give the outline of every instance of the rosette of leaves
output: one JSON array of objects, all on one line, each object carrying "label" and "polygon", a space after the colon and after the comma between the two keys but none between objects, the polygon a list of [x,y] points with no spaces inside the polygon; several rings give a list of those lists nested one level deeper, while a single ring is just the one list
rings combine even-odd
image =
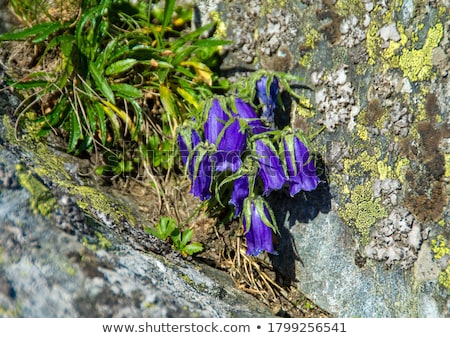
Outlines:
[{"label": "rosette of leaves", "polygon": [[93,151],[104,152],[105,165],[98,168],[96,172],[119,174],[137,169],[141,165],[169,171],[173,166],[176,148],[174,144],[177,126],[187,119],[198,116],[198,103],[227,85],[218,82],[218,78],[212,70],[219,60],[217,51],[226,41],[202,37],[214,28],[213,23],[192,31],[188,27],[192,14],[191,8],[175,7],[175,0],[168,0],[154,3],[141,1],[134,5],[127,1],[109,0],[85,0],[80,2],[79,15],[67,21],[53,20],[35,24],[28,28],[0,35],[0,41],[11,40],[26,40],[39,46],[41,61],[51,52],[59,55],[58,67],[35,72],[25,78],[14,78],[10,84],[25,93],[26,98],[22,106],[25,110],[36,102],[43,109],[37,112],[36,122],[42,126],[39,135],[43,136],[52,131],[67,136],[67,151],[77,154]]}]

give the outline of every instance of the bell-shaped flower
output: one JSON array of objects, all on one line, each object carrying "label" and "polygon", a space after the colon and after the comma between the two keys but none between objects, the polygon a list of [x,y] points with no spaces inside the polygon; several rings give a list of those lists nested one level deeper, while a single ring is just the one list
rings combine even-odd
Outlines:
[{"label": "bell-shaped flower", "polygon": [[242,212],[244,200],[249,196],[249,177],[246,175],[244,175],[234,180],[232,193],[231,197],[230,202],[235,208],[235,212],[234,217],[238,217]]},{"label": "bell-shaped flower", "polygon": [[191,192],[194,196],[198,197],[202,200],[207,200],[211,198],[212,167],[210,156],[204,149],[201,148],[195,151],[192,161],[190,163],[189,168],[190,176],[192,181]]},{"label": "bell-shaped flower", "polygon": [[214,99],[210,109],[208,113],[208,118],[204,125],[204,131],[206,140],[211,144],[215,144],[218,137],[230,117],[223,109],[218,99]]},{"label": "bell-shaped flower", "polygon": [[242,153],[246,147],[247,137],[247,133],[241,129],[239,119],[233,118],[227,124],[218,138],[217,150],[213,156],[213,160],[215,163],[215,170],[218,172],[229,170],[234,173],[238,170],[242,163],[241,156]]},{"label": "bell-shaped flower", "polygon": [[264,141],[263,139],[259,139],[255,141],[255,149],[259,166],[259,170],[258,173],[262,180],[264,185],[264,189],[263,193],[267,195],[273,190],[277,190],[281,189],[285,182],[286,178],[282,164],[280,159],[277,154],[276,150],[270,141]]},{"label": "bell-shaped flower", "polygon": [[235,98],[235,103],[237,114],[240,118],[245,120],[251,131],[254,135],[269,131],[272,129],[267,127],[263,124],[261,120],[251,106],[251,105],[239,98]]},{"label": "bell-shaped flower", "polygon": [[273,245],[272,232],[273,234],[273,227],[275,226],[273,216],[270,212],[267,204],[261,197],[254,200],[245,199],[244,204],[244,212],[243,223],[247,246],[246,255],[256,256],[265,251],[272,254],[276,254]]},{"label": "bell-shaped flower", "polygon": [[270,78],[267,76],[262,76],[256,83],[256,89],[257,95],[260,100],[264,105],[263,112],[261,117],[267,119],[271,124],[274,120],[274,112],[276,107],[278,92],[279,92],[278,81],[277,77],[273,77],[269,84]]},{"label": "bell-shaped flower", "polygon": [[201,141],[200,136],[196,130],[191,128],[182,128],[179,132],[177,138],[178,143],[181,157],[183,165],[186,166],[187,162],[189,158],[189,155],[193,150]]},{"label": "bell-shaped flower", "polygon": [[290,194],[292,197],[300,191],[300,190],[309,191],[316,189],[319,181],[315,168],[313,159],[311,158],[307,148],[297,135],[289,134],[283,139],[284,149],[284,155],[286,163],[287,175],[288,176],[287,181],[290,186]]}]

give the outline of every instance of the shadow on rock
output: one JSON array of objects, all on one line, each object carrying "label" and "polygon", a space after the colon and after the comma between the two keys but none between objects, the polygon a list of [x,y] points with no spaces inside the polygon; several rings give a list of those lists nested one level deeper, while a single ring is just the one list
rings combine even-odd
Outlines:
[{"label": "shadow on rock", "polygon": [[320,155],[315,155],[316,167],[320,180],[318,187],[313,191],[309,192],[301,191],[295,197],[290,197],[289,192],[285,190],[272,193],[268,200],[275,214],[280,234],[277,239],[278,241],[276,247],[278,255],[271,255],[272,264],[276,272],[277,278],[277,282],[281,285],[289,285],[296,281],[295,270],[295,262],[301,260],[297,253],[294,242],[289,229],[297,222],[303,223],[307,223],[314,219],[319,213],[328,213],[331,209],[331,199],[324,161]]}]

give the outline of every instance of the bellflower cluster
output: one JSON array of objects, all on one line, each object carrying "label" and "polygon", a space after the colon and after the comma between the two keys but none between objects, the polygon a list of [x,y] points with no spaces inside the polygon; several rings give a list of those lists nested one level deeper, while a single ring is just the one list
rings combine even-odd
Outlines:
[{"label": "bellflower cluster", "polygon": [[178,135],[178,143],[182,162],[192,183],[190,192],[204,201],[215,199],[218,205],[226,206],[221,201],[226,201],[234,208],[229,217],[241,218],[247,242],[247,254],[256,256],[264,251],[276,254],[271,237],[278,232],[273,212],[265,198],[273,191],[287,188],[292,197],[301,191],[311,191],[317,188],[319,181],[313,160],[306,145],[306,138],[301,132],[293,131],[290,127],[280,130],[271,127],[278,97],[278,78],[263,76],[256,82],[256,94],[262,104],[261,111],[257,112],[249,102],[253,102],[253,98],[224,97],[214,98],[205,111],[206,115],[203,122],[190,121],[187,125],[180,128]]}]

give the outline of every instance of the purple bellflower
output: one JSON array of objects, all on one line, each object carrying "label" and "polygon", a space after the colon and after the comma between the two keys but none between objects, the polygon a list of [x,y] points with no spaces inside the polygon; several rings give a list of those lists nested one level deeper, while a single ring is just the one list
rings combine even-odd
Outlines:
[{"label": "purple bellflower", "polygon": [[262,180],[264,185],[264,189],[263,194],[267,196],[272,190],[277,190],[281,189],[285,182],[286,178],[280,159],[276,153],[275,149],[271,143],[267,143],[260,139],[256,141],[256,153],[258,157],[259,169],[258,173]]},{"label": "purple bellflower", "polygon": [[316,189],[319,181],[319,179],[316,173],[314,162],[310,156],[308,149],[298,137],[294,135],[288,135],[283,139],[287,171],[288,176],[287,181],[290,185],[290,193],[291,197],[297,194],[300,190],[309,191]]},{"label": "purple bellflower", "polygon": [[235,218],[239,216],[241,214],[243,207],[244,200],[248,197],[249,193],[249,179],[247,175],[244,175],[234,180],[234,183],[231,197],[230,202],[230,204],[234,205],[235,209],[235,213],[234,216]]},{"label": "purple bellflower", "polygon": [[268,127],[264,126],[261,120],[251,106],[246,102],[239,98],[235,98],[235,103],[238,115],[241,119],[245,119],[247,123],[250,128],[252,134],[258,134],[272,130]]},{"label": "purple bellflower", "polygon": [[217,139],[222,130],[230,117],[222,108],[220,103],[218,99],[214,99],[211,107],[209,111],[207,120],[204,125],[205,139],[211,144],[216,144]]},{"label": "purple bellflower", "polygon": [[[264,202],[261,203],[262,199],[258,199],[254,201],[247,200],[243,203],[247,204],[245,208],[249,208],[250,214],[249,216],[247,212],[244,213],[243,222],[247,245],[246,255],[256,256],[265,251],[269,253],[276,254],[273,246],[272,233],[273,232],[272,228],[267,225],[270,219],[269,210]],[[247,202],[251,204],[249,207]]]},{"label": "purple bellflower", "polygon": [[190,164],[189,168],[190,176],[192,181],[191,192],[194,196],[201,198],[199,200],[209,200],[211,197],[212,166],[211,160],[209,154],[205,152],[201,152],[197,150],[193,156],[193,160]]},{"label": "purple bellflower", "polygon": [[278,79],[275,77],[273,77],[272,81],[269,85],[268,82],[269,78],[266,76],[262,76],[256,83],[256,89],[257,95],[260,100],[264,105],[263,112],[261,117],[267,119],[271,124],[274,120],[274,112],[276,107],[278,92],[279,91],[278,84]]},{"label": "purple bellflower", "polygon": [[247,136],[246,132],[241,130],[239,119],[227,113],[221,107],[219,100],[215,99],[208,113],[208,117],[204,127],[206,140],[210,143],[216,145],[217,151],[213,154],[212,159],[215,164],[215,170],[219,172],[230,170],[235,173],[242,163],[241,159],[241,155],[246,146]]},{"label": "purple bellflower", "polygon": [[187,162],[189,158],[189,155],[194,148],[202,141],[199,135],[196,130],[189,128],[185,128],[187,129],[182,129],[179,133],[177,138],[181,157],[183,165],[186,166]]},{"label": "purple bellflower", "polygon": [[247,135],[246,132],[242,132],[238,118],[233,118],[232,122],[226,126],[221,137],[219,137],[220,140],[217,146],[217,152],[213,156],[216,165],[215,170],[218,172],[222,172],[228,169],[234,173],[238,170],[242,163],[241,158],[241,153],[245,150],[246,146]]}]

